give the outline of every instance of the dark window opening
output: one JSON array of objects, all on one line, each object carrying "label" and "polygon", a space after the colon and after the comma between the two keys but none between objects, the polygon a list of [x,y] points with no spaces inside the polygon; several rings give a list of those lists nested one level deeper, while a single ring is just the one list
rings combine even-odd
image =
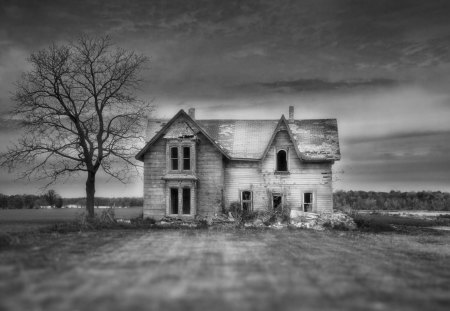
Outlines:
[{"label": "dark window opening", "polygon": [[171,168],[173,170],[178,170],[178,148],[176,147],[171,147],[170,150]]},{"label": "dark window opening", "polygon": [[273,194],[272,197],[272,204],[274,211],[281,211],[282,209],[282,195],[280,194]]},{"label": "dark window opening", "polygon": [[311,193],[304,193],[303,198],[303,204],[304,212],[312,212],[313,208],[313,194]]},{"label": "dark window opening", "polygon": [[178,214],[178,188],[170,188],[170,203],[171,209],[170,213],[173,214]]},{"label": "dark window opening", "polygon": [[277,153],[277,171],[287,171],[287,154],[285,150],[279,150]]},{"label": "dark window opening", "polygon": [[190,156],[190,147],[183,147],[183,170],[190,170],[191,165]]},{"label": "dark window opening", "polygon": [[252,209],[252,192],[250,191],[242,191],[241,196],[241,206],[243,211],[251,211]]},{"label": "dark window opening", "polygon": [[183,200],[183,206],[182,211],[183,209],[183,214],[190,214],[191,212],[191,189],[189,188],[183,188],[182,192]]}]

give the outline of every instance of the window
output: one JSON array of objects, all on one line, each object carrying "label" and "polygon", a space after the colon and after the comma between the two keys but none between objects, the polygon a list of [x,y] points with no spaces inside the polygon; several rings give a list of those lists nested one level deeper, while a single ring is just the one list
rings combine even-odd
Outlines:
[{"label": "window", "polygon": [[252,192],[250,191],[242,191],[241,194],[241,207],[243,211],[252,211]]},{"label": "window", "polygon": [[272,194],[272,206],[274,211],[281,211],[282,209],[282,195],[280,194]]},{"label": "window", "polygon": [[303,208],[304,212],[312,212],[313,210],[313,193],[311,192],[307,192],[303,193]]},{"label": "window", "polygon": [[192,188],[188,186],[176,187],[170,187],[169,196],[169,204],[168,209],[169,207],[168,214],[171,215],[192,215],[192,210],[191,197],[192,199],[191,190]]},{"label": "window", "polygon": [[183,170],[190,170],[191,168],[191,159],[190,161],[191,155],[190,156],[191,151],[191,148],[189,147],[183,147]]},{"label": "window", "polygon": [[171,147],[170,150],[170,154],[171,170],[178,170],[178,147]]},{"label": "window", "polygon": [[183,188],[182,193],[182,204],[183,202],[182,213],[185,215],[189,215],[191,212],[191,189],[189,188]]},{"label": "window", "polygon": [[195,172],[196,164],[194,160],[196,157],[195,142],[181,141],[171,141],[167,143],[166,150],[166,168],[168,172],[172,173],[190,173],[190,171]]},{"label": "window", "polygon": [[280,150],[277,152],[276,161],[276,171],[281,172],[286,172],[288,171],[287,160],[287,152],[284,150]]},{"label": "window", "polygon": [[178,214],[178,188],[170,188],[170,214]]}]

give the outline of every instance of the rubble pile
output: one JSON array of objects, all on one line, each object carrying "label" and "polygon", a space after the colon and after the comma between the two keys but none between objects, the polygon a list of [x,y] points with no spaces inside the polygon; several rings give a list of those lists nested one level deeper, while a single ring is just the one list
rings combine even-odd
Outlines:
[{"label": "rubble pile", "polygon": [[239,222],[230,214],[217,214],[213,216],[206,216],[204,217],[198,216],[193,219],[180,218],[176,217],[163,217],[156,226],[182,228],[198,228],[212,226],[212,227],[231,228],[243,226],[245,228],[270,228],[279,229],[289,227],[319,230],[331,229],[346,230],[356,230],[356,225],[352,218],[346,214],[341,212],[319,214],[315,213],[292,210],[290,213],[290,220],[278,216],[274,216],[269,213],[261,213],[257,214],[252,218],[245,222]]},{"label": "rubble pile", "polygon": [[315,213],[311,213],[295,211],[291,211],[291,226],[299,228],[303,228],[319,230],[329,229],[352,230],[356,230],[356,225],[353,219],[349,216],[341,212],[319,214]]},{"label": "rubble pile", "polygon": [[320,219],[321,215],[314,213],[305,212],[291,211],[291,220],[290,222],[291,226],[298,228],[312,229],[319,230],[324,230],[324,228],[320,223]]},{"label": "rubble pile", "polygon": [[194,228],[198,226],[198,221],[185,219],[173,217],[170,217],[166,216],[160,220],[158,224],[163,227],[181,227]]},{"label": "rubble pile", "polygon": [[328,228],[346,230],[353,230],[357,229],[357,226],[353,219],[353,218],[346,214],[341,212],[335,212],[332,214],[323,214],[321,218],[322,224],[322,226],[324,226]]}]

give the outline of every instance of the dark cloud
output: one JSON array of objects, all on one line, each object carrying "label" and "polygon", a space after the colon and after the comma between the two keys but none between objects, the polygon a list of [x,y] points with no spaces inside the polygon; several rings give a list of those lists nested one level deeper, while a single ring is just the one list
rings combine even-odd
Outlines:
[{"label": "dark cloud", "polygon": [[263,83],[245,84],[236,87],[244,90],[248,89],[252,90],[259,89],[264,89],[277,92],[305,92],[309,91],[318,92],[325,91],[342,90],[356,88],[367,88],[390,87],[398,86],[399,82],[392,79],[387,79],[380,78],[376,79],[354,80],[330,81],[318,79],[300,79],[289,81],[278,81]]},{"label": "dark cloud", "polygon": [[[77,0],[59,1],[0,0],[0,114],[12,105],[10,98],[21,72],[28,70],[26,59],[32,52],[47,46],[54,41],[66,41],[83,32],[98,35],[109,34],[119,46],[141,52],[151,57],[150,69],[144,78],[146,82],[139,94],[145,99],[156,99],[159,116],[170,117],[180,108],[197,107],[199,116],[220,118],[227,117],[275,118],[286,112],[289,105],[295,105],[298,118],[338,118],[344,160],[336,165],[348,168],[345,182],[353,187],[381,187],[385,176],[387,187],[400,187],[410,179],[447,190],[450,182],[444,178],[436,162],[446,168],[450,162],[443,155],[450,151],[443,142],[448,141],[449,121],[450,41],[450,2],[445,0],[305,0],[299,1],[243,0],[133,0],[127,1]],[[0,124],[0,138],[3,148],[11,135],[10,125]],[[422,174],[413,174],[415,166],[420,166]],[[439,177],[440,183],[432,181],[434,176]]]},{"label": "dark cloud", "polygon": [[365,136],[361,135],[358,137],[354,137],[345,139],[346,143],[351,144],[369,143],[378,142],[406,139],[410,139],[411,138],[423,141],[434,137],[438,137],[442,138],[446,137],[450,139],[450,131],[423,131],[419,132],[409,132],[393,133],[388,135],[378,136]]}]

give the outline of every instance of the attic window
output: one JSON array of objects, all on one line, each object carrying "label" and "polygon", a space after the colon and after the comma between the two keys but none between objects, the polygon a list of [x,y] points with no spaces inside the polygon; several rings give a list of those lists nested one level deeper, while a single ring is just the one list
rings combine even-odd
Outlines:
[{"label": "attic window", "polygon": [[276,171],[281,172],[286,172],[288,171],[287,158],[287,152],[284,150],[282,149],[278,151],[276,157]]}]

